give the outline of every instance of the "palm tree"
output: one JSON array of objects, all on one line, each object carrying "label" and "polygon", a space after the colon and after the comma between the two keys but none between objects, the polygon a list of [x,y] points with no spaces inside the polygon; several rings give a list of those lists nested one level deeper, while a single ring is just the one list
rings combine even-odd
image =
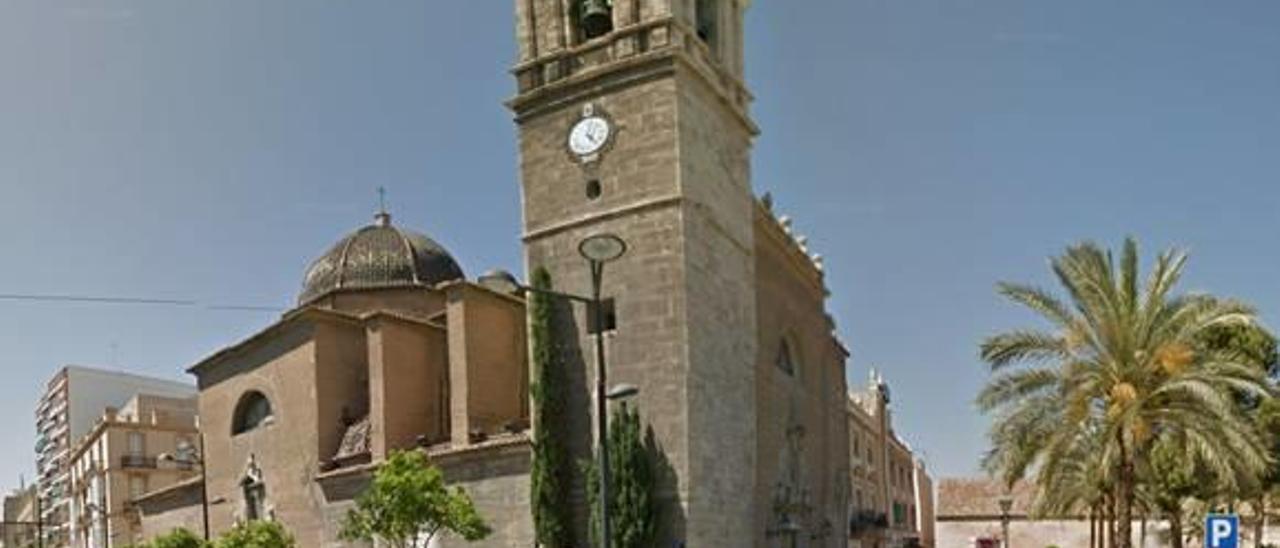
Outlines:
[{"label": "palm tree", "polygon": [[1051,260],[1052,270],[1069,300],[1065,302],[1050,292],[1032,286],[1004,283],[997,286],[1002,295],[1031,309],[1049,323],[1050,329],[1020,329],[993,335],[982,343],[981,356],[991,367],[993,377],[977,399],[982,411],[995,414],[988,463],[1007,480],[1034,473],[1041,500],[1064,496],[1057,491],[1075,483],[1081,456],[1092,454],[1108,477],[1107,498],[1115,504],[1116,533],[1113,546],[1129,548],[1139,463],[1158,435],[1175,430],[1186,442],[1187,452],[1225,482],[1234,482],[1240,469],[1260,474],[1268,464],[1267,447],[1234,402],[1237,394],[1269,398],[1264,374],[1240,352],[1196,344],[1202,332],[1218,325],[1254,323],[1254,310],[1241,302],[1198,294],[1173,294],[1187,258],[1182,252],[1171,251],[1159,254],[1146,281],[1140,284],[1137,243],[1127,239],[1117,265],[1110,253],[1088,242],[1069,247],[1064,254]]}]

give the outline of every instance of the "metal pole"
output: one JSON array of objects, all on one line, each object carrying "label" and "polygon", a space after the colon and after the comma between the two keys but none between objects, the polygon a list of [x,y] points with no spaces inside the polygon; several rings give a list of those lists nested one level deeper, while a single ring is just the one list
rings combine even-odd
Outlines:
[{"label": "metal pole", "polygon": [[1008,510],[1005,510],[1002,514],[1002,548],[1010,548],[1009,535],[1009,522],[1010,520]]},{"label": "metal pole", "polygon": [[201,481],[201,497],[202,509],[203,531],[203,537],[205,541],[210,541],[209,514],[209,509],[207,489],[207,456],[205,453],[204,436],[203,432],[199,432],[199,449],[198,462],[200,467]]},{"label": "metal pole", "polygon": [[39,482],[37,482],[35,496],[36,494],[36,514],[37,542],[38,548],[44,548],[43,515],[42,492],[41,494],[42,487]]},{"label": "metal pole", "polygon": [[601,533],[601,548],[611,548],[611,532],[609,512],[609,482],[610,474],[608,454],[606,388],[606,369],[604,346],[604,321],[600,295],[604,263],[591,260],[592,290],[592,304],[594,316],[596,359],[597,368],[595,393],[596,397],[597,431],[600,481],[599,486],[599,505]]}]

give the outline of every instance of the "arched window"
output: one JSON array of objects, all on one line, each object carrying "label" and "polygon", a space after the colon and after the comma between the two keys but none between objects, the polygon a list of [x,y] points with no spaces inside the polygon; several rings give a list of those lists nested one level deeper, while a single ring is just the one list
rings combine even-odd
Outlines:
[{"label": "arched window", "polygon": [[780,342],[778,354],[776,360],[776,366],[789,375],[795,376],[795,362],[793,353],[789,342],[785,337]]},{"label": "arched window", "polygon": [[233,418],[232,435],[239,434],[253,430],[261,426],[272,417],[272,407],[265,395],[257,391],[250,391],[242,396],[236,407]]},{"label": "arched window", "polygon": [[611,33],[613,29],[613,19],[612,0],[573,0],[571,6],[571,17],[577,34],[576,41],[583,42]]},{"label": "arched window", "polygon": [[696,30],[698,37],[710,46],[712,50],[718,52],[718,29],[719,17],[718,8],[716,0],[697,0],[695,7],[695,20]]}]

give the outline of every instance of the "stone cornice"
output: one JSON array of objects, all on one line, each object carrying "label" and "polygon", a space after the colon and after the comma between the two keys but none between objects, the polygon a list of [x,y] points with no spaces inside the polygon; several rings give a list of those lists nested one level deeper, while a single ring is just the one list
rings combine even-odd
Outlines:
[{"label": "stone cornice", "polygon": [[442,331],[446,330],[445,326],[431,320],[413,316],[388,310],[378,310],[361,315],[359,319],[367,324],[372,324],[385,321],[389,321]]},{"label": "stone cornice", "polygon": [[[467,445],[463,447],[453,447],[446,444],[424,449],[430,463],[448,465],[454,461],[477,458],[479,456],[501,456],[528,453],[532,450],[532,443],[528,435],[522,433],[494,437],[486,441]],[[315,482],[323,483],[372,474],[381,466],[382,462],[372,462],[319,473],[314,477]]]},{"label": "stone cornice", "polygon": [[133,499],[129,502],[136,506],[143,506],[166,496],[174,494],[187,489],[193,489],[198,488],[204,479],[198,474],[191,477],[161,488],[147,492]]},{"label": "stone cornice", "polygon": [[489,295],[495,296],[521,306],[526,306],[526,301],[521,297],[516,295],[506,294],[467,280],[458,280],[440,285],[436,288],[445,292],[453,290],[472,290],[482,292]]},{"label": "stone cornice", "polygon": [[776,245],[782,249],[788,263],[815,293],[821,301],[830,295],[825,283],[825,272],[818,269],[814,263],[814,259],[802,251],[796,241],[784,230],[776,217],[757,200],[752,200],[755,204],[756,224],[767,237],[771,238]]},{"label": "stone cornice", "polygon": [[659,197],[602,211],[598,211],[583,215],[561,222],[526,231],[522,237],[522,241],[529,242],[548,236],[581,227],[586,225],[648,210],[676,206],[684,200],[680,195],[671,195],[672,196]]},{"label": "stone cornice", "polygon": [[187,369],[188,373],[198,375],[204,373],[222,363],[227,359],[243,353],[268,339],[272,335],[297,323],[308,321],[321,321],[325,320],[348,323],[360,323],[360,317],[349,314],[315,306],[305,306],[285,314],[281,319],[235,344],[221,349],[203,359]]}]

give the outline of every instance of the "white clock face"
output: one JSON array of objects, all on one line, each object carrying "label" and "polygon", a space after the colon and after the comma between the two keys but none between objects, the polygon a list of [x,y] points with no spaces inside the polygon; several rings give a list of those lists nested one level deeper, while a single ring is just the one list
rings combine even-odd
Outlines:
[{"label": "white clock face", "polygon": [[590,156],[600,151],[609,139],[611,132],[610,124],[605,118],[598,116],[589,116],[578,121],[570,131],[568,144],[571,151],[575,154],[581,156]]}]

